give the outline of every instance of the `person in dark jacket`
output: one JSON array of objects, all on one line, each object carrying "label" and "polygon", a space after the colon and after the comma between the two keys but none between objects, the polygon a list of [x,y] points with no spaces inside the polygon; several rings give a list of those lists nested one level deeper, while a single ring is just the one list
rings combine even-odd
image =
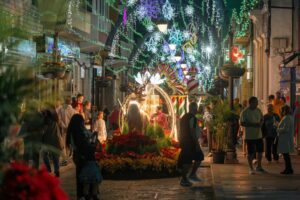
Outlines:
[{"label": "person in dark jacket", "polygon": [[[197,135],[200,130],[197,123],[197,119],[195,115],[198,109],[197,103],[193,102],[189,106],[189,112],[182,117],[180,121],[180,128],[179,141],[181,150],[178,161],[178,166],[182,171],[182,177],[180,183],[181,186],[191,186],[192,184],[189,180],[196,181],[200,181],[196,174],[197,170],[201,163],[204,158],[204,156],[199,144]],[[189,172],[191,168],[191,172],[188,178],[187,176]],[[192,164],[193,160],[195,162]]]},{"label": "person in dark jacket", "polygon": [[95,160],[95,156],[96,144],[90,142],[89,138],[91,138],[91,134],[85,127],[84,119],[82,115],[78,114],[75,114],[71,119],[67,131],[67,138],[66,143],[67,146],[71,146],[73,150],[73,160],[76,167],[76,178],[77,198],[79,199],[83,197],[83,184],[80,180],[80,174],[82,170],[89,160],[90,161]]},{"label": "person in dark jacket", "polygon": [[45,129],[42,139],[42,141],[45,146],[44,145],[43,156],[43,160],[45,164],[48,171],[51,172],[52,170],[51,171],[50,158],[53,162],[54,170],[55,177],[59,177],[59,159],[61,152],[63,148],[61,133],[58,123],[58,117],[53,107],[53,110],[48,109],[44,111],[43,111],[45,122],[44,131]]},{"label": "person in dark jacket", "polygon": [[37,102],[33,100],[33,101],[29,103],[27,108],[25,112],[22,117],[22,122],[21,127],[20,134],[24,139],[24,160],[29,163],[31,159],[32,160],[32,164],[34,168],[39,168],[40,160],[40,152],[42,140],[44,120],[42,113],[38,110],[36,106]]},{"label": "person in dark jacket", "polygon": [[269,103],[267,107],[268,113],[264,115],[263,120],[262,131],[263,135],[265,138],[265,145],[266,149],[265,156],[269,163],[272,161],[272,155],[270,154],[273,154],[273,159],[276,161],[278,161],[279,157],[277,151],[277,142],[275,142],[275,139],[277,135],[277,129],[276,131],[279,121],[280,123],[280,119],[279,115],[273,112],[273,105]]}]

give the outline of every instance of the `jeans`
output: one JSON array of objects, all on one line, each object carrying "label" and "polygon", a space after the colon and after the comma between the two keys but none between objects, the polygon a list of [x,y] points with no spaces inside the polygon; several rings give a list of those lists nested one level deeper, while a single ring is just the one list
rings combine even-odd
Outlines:
[{"label": "jeans", "polygon": [[278,142],[274,143],[275,139],[276,138],[268,137],[266,139],[265,137],[266,147],[265,156],[268,161],[272,161],[272,157],[271,154],[273,155],[273,159],[276,161],[278,161],[279,157],[277,151],[277,143]]},{"label": "jeans", "polygon": [[49,152],[45,151],[47,152],[43,152],[43,159],[45,164],[48,171],[49,172],[53,171],[51,170],[50,159],[52,159],[54,168],[54,172],[56,176],[59,176],[59,155],[55,153],[51,152]]}]

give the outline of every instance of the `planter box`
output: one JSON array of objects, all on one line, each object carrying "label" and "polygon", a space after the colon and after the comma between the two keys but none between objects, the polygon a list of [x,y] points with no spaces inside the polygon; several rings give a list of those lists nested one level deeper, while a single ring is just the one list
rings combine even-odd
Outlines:
[{"label": "planter box", "polygon": [[246,70],[243,68],[231,65],[224,65],[221,69],[222,74],[225,76],[229,77],[238,78],[244,75],[244,74]]}]

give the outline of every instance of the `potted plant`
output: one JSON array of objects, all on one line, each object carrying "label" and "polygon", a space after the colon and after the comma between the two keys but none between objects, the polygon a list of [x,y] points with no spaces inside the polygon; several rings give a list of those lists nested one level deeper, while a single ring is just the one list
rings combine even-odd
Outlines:
[{"label": "potted plant", "polygon": [[232,116],[232,112],[230,109],[229,102],[225,101],[220,98],[216,98],[212,100],[213,107],[212,110],[213,119],[212,123],[213,131],[213,153],[212,151],[213,157],[213,163],[223,164],[225,159],[225,153],[226,141],[229,124],[229,122]]}]

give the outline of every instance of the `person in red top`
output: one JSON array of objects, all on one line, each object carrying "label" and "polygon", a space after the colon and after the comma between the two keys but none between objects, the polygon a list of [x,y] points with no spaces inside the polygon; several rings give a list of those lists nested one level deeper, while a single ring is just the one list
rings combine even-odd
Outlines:
[{"label": "person in red top", "polygon": [[74,109],[76,106],[79,106],[78,110],[79,108],[79,113],[83,113],[83,109],[84,105],[83,107],[84,96],[82,94],[78,94],[77,97],[76,101],[72,103],[74,104],[72,105]]},{"label": "person in red top", "polygon": [[120,114],[119,107],[116,105],[115,105],[113,110],[109,116],[109,122],[111,126],[112,130],[115,130],[119,128],[119,112]]},{"label": "person in red top", "polygon": [[153,114],[151,118],[151,122],[156,123],[161,127],[164,129],[168,129],[169,128],[168,126],[168,122],[167,115],[162,112],[162,108],[161,106],[157,106],[157,110],[156,113]]}]

